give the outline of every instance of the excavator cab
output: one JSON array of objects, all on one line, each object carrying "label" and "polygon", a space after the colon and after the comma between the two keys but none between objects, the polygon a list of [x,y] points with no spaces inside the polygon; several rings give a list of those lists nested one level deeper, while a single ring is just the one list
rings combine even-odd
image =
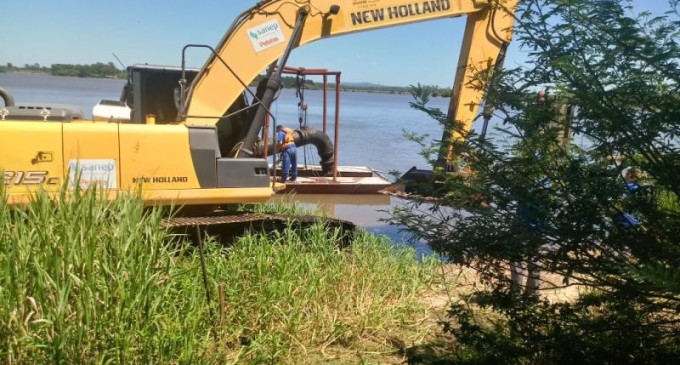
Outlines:
[{"label": "excavator cab", "polygon": [[[180,80],[191,84],[201,69],[145,65],[133,65],[128,68],[128,80],[123,89],[121,99],[117,104],[121,110],[127,110],[130,116],[128,122],[140,124],[150,123],[157,124],[177,124],[179,119],[178,104]],[[249,104],[245,91],[234,102],[212,129],[216,130],[219,152],[222,157],[235,157],[241,144],[239,142],[247,129],[249,121],[252,117],[252,112],[247,108]]]},{"label": "excavator cab", "polygon": [[[175,103],[175,90],[181,75],[181,69],[177,67],[154,66],[146,65],[134,65],[127,68],[127,82],[124,86],[119,100],[101,100],[93,109],[93,119],[97,121],[104,121],[143,124],[147,123],[154,124],[171,124],[177,120],[177,109]],[[185,73],[191,81],[198,73],[198,69],[187,69]]]},{"label": "excavator cab", "polygon": [[[182,75],[181,69],[177,67],[170,67],[143,65],[135,65],[127,68],[128,74],[128,79],[121,96],[121,101],[131,108],[130,123],[146,123],[147,117],[153,116],[157,124],[168,124],[175,123],[177,119],[177,108],[175,102],[175,90]],[[192,81],[198,73],[199,69],[185,69],[185,73],[188,80]]]}]

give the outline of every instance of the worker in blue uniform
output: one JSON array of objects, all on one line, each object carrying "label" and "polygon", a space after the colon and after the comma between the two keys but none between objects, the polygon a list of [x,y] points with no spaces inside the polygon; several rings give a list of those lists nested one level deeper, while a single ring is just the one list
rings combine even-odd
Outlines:
[{"label": "worker in blue uniform", "polygon": [[[631,195],[635,195],[639,193],[642,187],[639,182],[638,170],[634,167],[630,167],[626,172],[624,176],[624,190],[622,196],[624,199]],[[624,228],[633,228],[641,225],[640,218],[634,213],[628,212],[622,206],[619,212],[614,219],[618,225]]]},{"label": "worker in blue uniform", "polygon": [[278,150],[281,152],[282,168],[280,182],[286,182],[290,173],[290,181],[296,181],[298,174],[296,150],[296,147],[294,139],[294,131],[279,124],[276,129],[277,133]]}]

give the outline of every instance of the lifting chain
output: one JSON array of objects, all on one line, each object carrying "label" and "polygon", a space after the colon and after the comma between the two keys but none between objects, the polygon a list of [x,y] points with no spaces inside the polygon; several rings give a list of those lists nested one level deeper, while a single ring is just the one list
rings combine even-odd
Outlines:
[{"label": "lifting chain", "polygon": [[298,116],[299,128],[307,127],[307,105],[304,99],[304,95],[306,80],[306,76],[298,73],[296,77],[296,95],[299,99],[298,106]]}]

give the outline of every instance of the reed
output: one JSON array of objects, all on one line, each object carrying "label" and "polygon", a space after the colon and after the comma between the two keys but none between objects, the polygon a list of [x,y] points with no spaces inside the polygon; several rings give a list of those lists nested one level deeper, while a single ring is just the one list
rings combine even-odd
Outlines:
[{"label": "reed", "polygon": [[293,363],[312,356],[323,356],[330,347],[360,353],[368,344],[383,344],[396,333],[418,337],[416,321],[427,313],[418,301],[418,295],[432,279],[432,265],[418,263],[412,250],[394,247],[390,242],[363,232],[358,234],[349,250],[341,250],[335,246],[337,231],[330,232],[320,224],[299,233],[293,229],[244,236],[230,248],[221,247],[210,237],[205,242],[209,287],[213,300],[207,305],[198,250],[186,241],[178,240],[160,228],[162,211],[144,209],[142,202],[131,195],[106,202],[93,190],[71,195],[62,194],[57,200],[40,193],[25,211],[10,210],[0,199],[0,362],[8,364],[139,363]]}]

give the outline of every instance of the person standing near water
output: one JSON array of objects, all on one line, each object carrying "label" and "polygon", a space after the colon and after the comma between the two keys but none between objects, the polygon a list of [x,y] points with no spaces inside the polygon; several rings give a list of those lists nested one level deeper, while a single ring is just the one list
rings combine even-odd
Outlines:
[{"label": "person standing near water", "polygon": [[297,163],[296,148],[294,137],[294,131],[279,124],[276,128],[277,132],[278,150],[281,151],[282,169],[280,181],[286,183],[290,172],[290,181],[296,181],[298,173]]}]

